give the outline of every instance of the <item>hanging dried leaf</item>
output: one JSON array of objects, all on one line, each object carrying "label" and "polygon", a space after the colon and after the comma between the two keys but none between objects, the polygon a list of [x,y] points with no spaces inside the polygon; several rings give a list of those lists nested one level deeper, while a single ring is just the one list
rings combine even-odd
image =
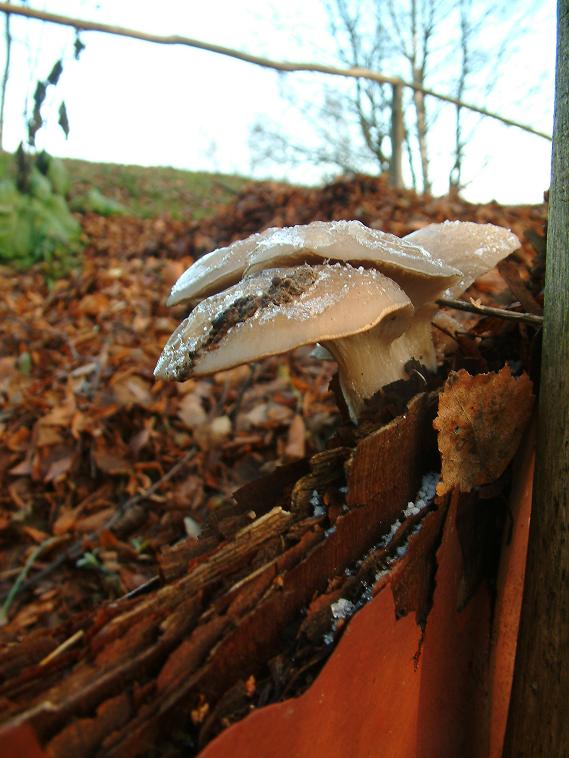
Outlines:
[{"label": "hanging dried leaf", "polygon": [[68,138],[70,130],[66,106],[64,101],[62,101],[59,108],[59,112],[58,123],[64,133],[66,138]]},{"label": "hanging dried leaf", "polygon": [[48,74],[47,82],[52,85],[56,85],[58,82],[61,75],[63,71],[63,64],[61,60],[58,60],[54,65],[49,75]]},{"label": "hanging dried leaf", "polygon": [[472,376],[464,370],[451,373],[440,396],[438,415],[434,422],[434,427],[438,432],[438,444],[442,462],[442,476],[436,494],[443,495],[456,487],[462,492],[469,492],[474,487],[490,483],[502,475],[517,450],[522,434],[530,415],[533,403],[532,384],[526,373],[516,379],[512,376],[509,367],[505,366],[500,372]]},{"label": "hanging dried leaf", "polygon": [[39,111],[44,101],[46,96],[47,88],[46,83],[42,81],[38,81],[36,87],[34,94],[34,110]]},{"label": "hanging dried leaf", "polygon": [[85,44],[81,40],[78,29],[76,31],[76,35],[74,43],[74,56],[75,60],[78,60],[82,52],[85,48]]}]

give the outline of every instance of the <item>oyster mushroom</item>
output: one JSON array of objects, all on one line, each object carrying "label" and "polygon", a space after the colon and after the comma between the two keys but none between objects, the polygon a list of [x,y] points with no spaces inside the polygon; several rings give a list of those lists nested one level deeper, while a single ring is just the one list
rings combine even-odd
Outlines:
[{"label": "oyster mushroom", "polygon": [[403,240],[419,245],[436,258],[461,272],[461,277],[447,287],[442,297],[458,297],[480,276],[494,267],[497,263],[520,247],[520,242],[517,236],[506,228],[490,224],[456,221],[446,221],[442,223],[428,225],[404,237]]},{"label": "oyster mushroom", "polygon": [[368,268],[376,268],[399,284],[407,293],[415,306],[436,299],[440,292],[460,278],[460,272],[444,263],[419,246],[390,234],[367,227],[358,221],[315,221],[309,224],[282,228],[271,228],[213,251],[200,258],[186,270],[174,285],[168,299],[168,304],[193,303],[236,282],[243,276],[267,268],[333,261],[338,261]]},{"label": "oyster mushroom", "polygon": [[[161,378],[183,379],[193,374],[204,375],[316,341],[338,361],[340,383],[352,420],[356,421],[366,400],[391,381],[406,378],[405,365],[412,358],[431,370],[436,370],[436,356],[430,326],[436,307],[433,301],[443,295],[458,296],[479,276],[520,246],[517,237],[506,229],[489,224],[450,222],[430,225],[401,239],[354,221],[316,222],[306,225],[266,230],[208,254],[191,266],[174,286],[168,303],[197,302],[207,293],[217,291],[245,274],[241,283],[203,300],[170,338],[154,372]],[[392,327],[385,308],[385,291],[395,295],[399,311]],[[331,260],[338,261],[334,266],[317,262]],[[356,270],[351,264],[362,264]]]},{"label": "oyster mushroom", "polygon": [[391,343],[409,327],[414,310],[409,298],[397,284],[374,269],[354,268],[348,265],[335,264],[268,269],[257,272],[226,290],[203,300],[171,335],[159,359],[154,373],[157,378],[183,380],[191,376],[203,376],[271,355],[282,353],[300,346],[320,342],[331,352],[338,364],[340,385],[352,418],[355,422],[365,401],[386,384],[400,377],[403,369],[398,355],[391,356]]},{"label": "oyster mushroom", "polygon": [[[472,222],[448,221],[442,223],[429,225],[406,236],[404,240],[411,241],[445,264],[461,272],[461,276],[434,297],[458,297],[480,276],[490,270],[501,260],[520,247],[519,238],[508,229],[490,224],[480,224]],[[437,362],[435,346],[432,338],[431,323],[437,311],[435,303],[426,303],[417,309],[409,328],[392,345],[392,353],[404,355],[410,355],[432,372],[436,369]]]},{"label": "oyster mushroom", "polygon": [[263,235],[273,231],[270,229],[263,233],[255,233],[244,239],[235,241],[229,245],[214,250],[206,254],[193,263],[178,279],[173,286],[167,301],[167,305],[171,306],[179,304],[195,304],[211,294],[218,292],[235,283],[241,278],[246,267],[248,255],[253,251]]},{"label": "oyster mushroom", "polygon": [[247,257],[246,275],[268,267],[297,265],[303,263],[320,263],[324,261],[337,261],[368,268],[375,268],[398,283],[406,293],[416,307],[433,300],[445,289],[460,279],[461,271],[444,262],[419,245],[380,230],[370,228],[358,221],[315,221],[309,224],[282,228],[274,228],[260,238]]}]

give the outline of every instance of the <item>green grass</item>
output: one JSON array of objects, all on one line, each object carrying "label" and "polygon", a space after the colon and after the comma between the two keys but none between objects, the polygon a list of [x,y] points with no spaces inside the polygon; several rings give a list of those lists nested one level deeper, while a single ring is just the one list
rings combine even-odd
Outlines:
[{"label": "green grass", "polygon": [[71,200],[95,187],[104,195],[117,201],[128,208],[133,215],[151,217],[167,213],[173,217],[198,220],[212,214],[220,204],[228,202],[251,181],[244,177],[177,170],[172,168],[148,167],[99,163],[99,164],[76,160],[64,160],[71,180]]},{"label": "green grass", "polygon": [[[71,184],[70,199],[72,204],[92,188],[96,188],[104,195],[124,205],[133,216],[152,217],[167,213],[175,218],[199,220],[214,213],[219,205],[231,201],[239,191],[253,181],[245,177],[189,171],[160,167],[145,167],[104,163],[96,163],[66,158],[63,162],[68,172]],[[10,153],[0,153],[0,176],[11,172],[13,157]]]}]

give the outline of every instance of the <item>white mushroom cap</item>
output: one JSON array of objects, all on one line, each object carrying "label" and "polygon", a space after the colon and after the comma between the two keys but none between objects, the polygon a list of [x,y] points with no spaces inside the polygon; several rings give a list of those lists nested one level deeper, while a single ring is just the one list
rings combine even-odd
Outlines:
[{"label": "white mushroom cap", "polygon": [[341,261],[357,266],[374,267],[394,280],[406,291],[415,306],[438,298],[443,290],[459,278],[461,272],[438,260],[428,251],[397,236],[367,227],[358,221],[315,221],[309,224],[282,228],[274,227],[210,252],[191,265],[173,286],[167,304],[194,303],[235,283],[243,276],[268,268],[299,265],[306,262],[319,263],[330,260]]},{"label": "white mushroom cap", "polygon": [[[520,246],[518,238],[507,229],[488,224],[452,222],[430,225],[402,239],[365,226],[357,221],[318,222],[281,229],[272,228],[209,253],[191,266],[174,285],[168,304],[202,301],[169,338],[154,372],[158,378],[183,380],[193,375],[205,375],[318,341],[338,362],[340,384],[353,421],[357,420],[366,401],[386,384],[406,376],[404,366],[413,357],[431,370],[437,367],[431,333],[432,301],[441,295],[454,296],[460,294],[478,277]],[[322,266],[322,260],[343,262]],[[244,280],[233,285],[246,272]]]},{"label": "white mushroom cap", "polygon": [[173,286],[166,304],[170,306],[183,303],[195,303],[214,293],[219,292],[238,281],[242,276],[246,266],[248,256],[266,233],[273,230],[270,229],[262,233],[255,233],[244,239],[237,241],[208,253],[197,260],[180,276]]},{"label": "white mushroom cap", "polygon": [[406,329],[413,315],[413,308],[408,297],[397,284],[374,269],[366,270],[338,264],[264,270],[243,280],[238,284],[201,302],[173,333],[166,344],[156,366],[155,376],[165,379],[183,380],[192,375],[206,375],[267,356],[279,354],[303,345],[324,341],[329,349],[335,339],[372,330],[376,338],[391,341]]},{"label": "white mushroom cap", "polygon": [[473,222],[446,221],[443,223],[431,224],[406,236],[403,240],[421,246],[438,259],[462,272],[461,278],[448,286],[442,296],[447,297],[456,297],[463,293],[477,278],[491,269],[500,261],[520,247],[520,242],[517,236],[508,229],[490,224],[481,224]]},{"label": "white mushroom cap", "polygon": [[248,256],[247,274],[275,266],[288,266],[329,260],[346,262],[356,266],[374,267],[398,283],[416,306],[436,299],[444,289],[456,282],[460,275],[460,271],[437,258],[419,245],[380,230],[370,228],[358,221],[315,221],[309,224],[283,228],[275,228],[264,234]]}]

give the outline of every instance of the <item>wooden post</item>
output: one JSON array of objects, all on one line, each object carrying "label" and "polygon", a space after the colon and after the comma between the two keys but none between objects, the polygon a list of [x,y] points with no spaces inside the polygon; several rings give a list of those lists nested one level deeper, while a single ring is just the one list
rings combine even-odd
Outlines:
[{"label": "wooden post", "polygon": [[559,758],[569,755],[569,0],[558,0],[558,31],[556,95],[546,272],[546,288],[536,470],[522,614],[504,755],[508,758]]},{"label": "wooden post", "polygon": [[403,83],[396,83],[392,85],[392,110],[391,133],[390,179],[392,186],[399,188],[403,188],[402,167],[402,155],[404,135],[404,126],[402,106],[403,92]]}]

